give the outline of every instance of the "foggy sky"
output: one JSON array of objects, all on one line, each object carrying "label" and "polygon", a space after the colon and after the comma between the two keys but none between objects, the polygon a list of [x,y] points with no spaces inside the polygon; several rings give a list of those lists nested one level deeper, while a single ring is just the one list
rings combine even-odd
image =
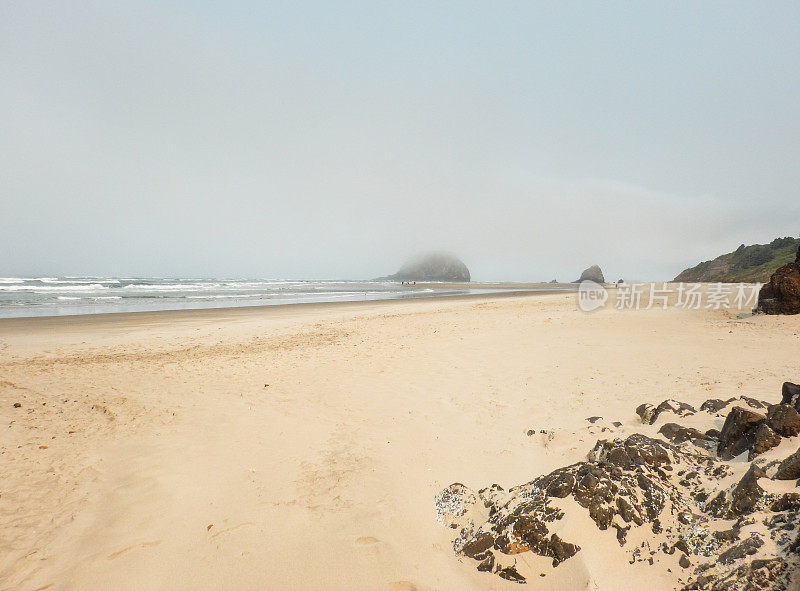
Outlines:
[{"label": "foggy sky", "polygon": [[409,255],[430,249],[455,251],[468,265],[474,280],[573,280],[589,264],[600,263],[608,278],[669,279],[688,266],[747,244],[800,233],[800,76],[800,9],[798,3],[718,3],[338,2],[25,2],[0,3],[0,276],[31,276],[59,274],[295,278],[369,278],[394,272]]}]

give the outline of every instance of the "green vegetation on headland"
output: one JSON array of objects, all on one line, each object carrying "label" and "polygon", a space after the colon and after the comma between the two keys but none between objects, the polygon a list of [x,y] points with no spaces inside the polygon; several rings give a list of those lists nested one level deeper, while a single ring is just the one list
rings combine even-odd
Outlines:
[{"label": "green vegetation on headland", "polygon": [[747,246],[743,244],[731,253],[724,254],[710,261],[702,262],[696,266],[685,270],[675,277],[675,282],[757,282],[766,283],[777,268],[794,261],[800,246],[800,238],[777,238],[768,244],[759,244]]}]

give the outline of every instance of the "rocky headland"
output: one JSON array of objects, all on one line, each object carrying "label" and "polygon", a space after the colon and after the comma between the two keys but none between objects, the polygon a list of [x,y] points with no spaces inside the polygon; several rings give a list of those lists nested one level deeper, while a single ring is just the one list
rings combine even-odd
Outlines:
[{"label": "rocky headland", "polygon": [[767,282],[773,270],[792,261],[800,245],[800,238],[785,237],[775,239],[768,244],[740,245],[735,251],[721,255],[712,260],[702,262],[695,266],[684,270],[674,278],[674,282]]}]

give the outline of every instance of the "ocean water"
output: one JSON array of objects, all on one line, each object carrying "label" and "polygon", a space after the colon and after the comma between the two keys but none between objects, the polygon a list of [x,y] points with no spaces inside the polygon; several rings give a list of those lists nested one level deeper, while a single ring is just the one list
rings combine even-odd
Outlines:
[{"label": "ocean water", "polygon": [[479,284],[450,289],[421,285],[410,287],[387,281],[315,281],[228,279],[111,278],[97,277],[50,277],[28,278],[0,277],[0,317],[23,317],[208,308],[317,302],[356,301],[442,296],[492,292],[498,290],[481,288]]}]

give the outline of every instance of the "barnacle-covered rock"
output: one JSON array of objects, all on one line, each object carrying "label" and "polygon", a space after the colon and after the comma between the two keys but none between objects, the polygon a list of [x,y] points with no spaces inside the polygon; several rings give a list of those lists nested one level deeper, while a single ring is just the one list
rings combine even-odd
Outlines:
[{"label": "barnacle-covered rock", "polygon": [[[520,584],[535,574],[520,556],[529,552],[550,559],[554,568],[580,553],[583,540],[573,538],[575,530],[560,521],[582,511],[611,541],[633,561],[673,568],[677,560],[684,589],[719,591],[787,590],[790,573],[800,567],[800,492],[778,492],[777,483],[766,484],[769,478],[789,480],[800,478],[800,449],[782,462],[757,459],[744,470],[740,461],[727,461],[747,450],[753,458],[769,450],[782,440],[777,430],[793,423],[792,407],[771,406],[767,417],[750,409],[767,408],[766,403],[741,397],[721,404],[707,400],[702,409],[712,415],[734,400],[745,400],[744,405],[731,408],[721,432],[665,423],[658,432],[670,442],[635,433],[623,438],[596,441],[585,461],[566,466],[509,489],[494,485],[475,493],[458,482],[443,490],[435,499],[440,522],[458,531],[452,546],[457,554],[474,561],[477,569]],[[664,412],[694,414],[691,406],[666,400],[661,406],[637,409],[646,424]],[[630,543],[633,529],[647,527],[644,542]],[[712,453],[719,438],[718,454]]]}]

